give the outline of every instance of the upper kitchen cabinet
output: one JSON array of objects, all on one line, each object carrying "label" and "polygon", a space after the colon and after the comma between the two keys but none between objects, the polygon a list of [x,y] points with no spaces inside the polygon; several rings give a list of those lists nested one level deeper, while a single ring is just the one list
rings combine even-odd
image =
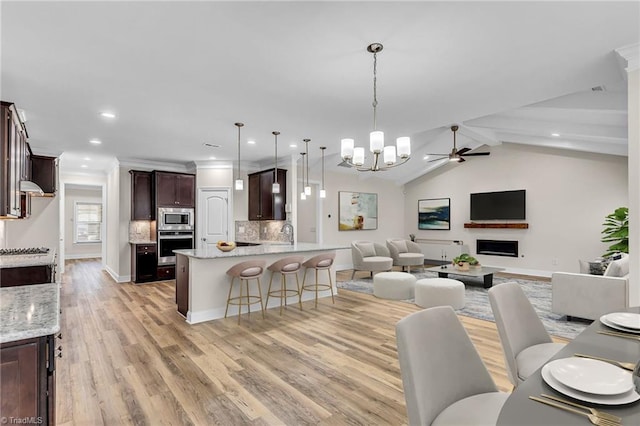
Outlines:
[{"label": "upper kitchen cabinet", "polygon": [[26,129],[19,117],[15,104],[4,101],[0,103],[0,115],[1,113],[0,130],[0,160],[2,164],[0,171],[0,217],[9,218],[18,218],[22,216],[20,185],[23,175],[27,170],[26,162],[27,144],[26,140],[27,136]]},{"label": "upper kitchen cabinet", "polygon": [[132,187],[131,192],[131,220],[151,220],[155,219],[155,211],[153,203],[154,199],[152,189],[152,173],[153,172],[130,170]]},{"label": "upper kitchen cabinet", "polygon": [[286,174],[287,170],[278,168],[277,171],[277,180],[280,186],[280,194],[272,194],[272,185],[275,180],[275,170],[274,168],[254,173],[249,175],[248,206],[248,220],[286,220],[285,208],[286,200]]},{"label": "upper kitchen cabinet", "polygon": [[195,208],[195,175],[191,174],[187,174],[170,172],[154,171],[156,199],[156,207],[178,207]]},{"label": "upper kitchen cabinet", "polygon": [[56,182],[57,166],[57,158],[55,157],[42,156],[38,155],[31,155],[31,181],[37,184],[43,191],[45,196],[55,196],[57,188]]}]

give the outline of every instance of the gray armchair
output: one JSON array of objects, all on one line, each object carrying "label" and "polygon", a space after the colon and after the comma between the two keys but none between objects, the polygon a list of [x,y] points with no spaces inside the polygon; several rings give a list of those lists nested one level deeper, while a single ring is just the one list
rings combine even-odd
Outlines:
[{"label": "gray armchair", "polygon": [[389,250],[384,245],[368,241],[352,241],[351,246],[352,252],[353,270],[351,278],[353,280],[356,271],[369,271],[372,277],[375,272],[390,271],[393,266],[393,260],[390,256]]},{"label": "gray armchair", "polygon": [[387,239],[386,244],[392,258],[394,266],[401,266],[403,271],[406,266],[407,268],[407,272],[411,272],[411,266],[420,266],[424,271],[424,255],[419,245],[411,241],[403,239]]}]

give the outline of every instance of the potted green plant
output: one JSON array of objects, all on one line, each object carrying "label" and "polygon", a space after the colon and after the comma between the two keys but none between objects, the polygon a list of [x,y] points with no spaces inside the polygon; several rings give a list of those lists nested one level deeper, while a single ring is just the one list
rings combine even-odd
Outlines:
[{"label": "potted green plant", "polygon": [[452,259],[452,263],[454,267],[459,270],[466,271],[472,268],[479,268],[480,264],[478,260],[467,253],[463,253],[456,257]]},{"label": "potted green plant", "polygon": [[603,224],[604,228],[601,232],[603,235],[601,242],[614,243],[608,247],[608,251],[603,256],[605,258],[615,253],[620,252],[628,253],[628,207],[619,207],[612,213],[606,216]]}]

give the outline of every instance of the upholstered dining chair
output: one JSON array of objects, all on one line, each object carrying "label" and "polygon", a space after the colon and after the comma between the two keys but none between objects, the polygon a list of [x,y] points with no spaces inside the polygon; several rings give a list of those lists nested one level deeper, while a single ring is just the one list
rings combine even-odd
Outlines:
[{"label": "upholstered dining chair", "polygon": [[396,326],[397,347],[409,423],[411,425],[482,425],[495,424],[501,409],[509,394],[499,392],[485,365],[451,306],[439,306],[415,312],[399,321]]},{"label": "upholstered dining chair", "polygon": [[393,260],[393,265],[402,267],[403,271],[406,266],[407,268],[407,272],[411,272],[411,266],[420,266],[424,271],[424,255],[419,245],[414,242],[409,240],[392,238],[386,240],[387,247]]},{"label": "upholstered dining chair", "polygon": [[507,282],[492,287],[488,292],[490,304],[493,312],[501,343],[509,377],[512,384],[516,387],[544,364],[566,345],[561,343],[554,343],[537,314],[518,283],[514,282]]},{"label": "upholstered dining chair", "polygon": [[372,277],[375,272],[390,271],[393,266],[393,260],[390,256],[389,250],[385,245],[368,241],[352,241],[351,246],[352,252],[353,270],[351,278],[353,281],[356,271],[369,271]]}]

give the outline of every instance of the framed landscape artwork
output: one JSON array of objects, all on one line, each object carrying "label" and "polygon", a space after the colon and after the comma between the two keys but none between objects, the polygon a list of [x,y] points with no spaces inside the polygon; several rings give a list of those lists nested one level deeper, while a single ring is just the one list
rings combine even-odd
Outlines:
[{"label": "framed landscape artwork", "polygon": [[424,199],[418,201],[418,230],[450,230],[450,198],[439,198],[437,199]]},{"label": "framed landscape artwork", "polygon": [[372,230],[377,229],[377,194],[373,193],[367,193],[339,191],[339,231],[356,230]]}]

